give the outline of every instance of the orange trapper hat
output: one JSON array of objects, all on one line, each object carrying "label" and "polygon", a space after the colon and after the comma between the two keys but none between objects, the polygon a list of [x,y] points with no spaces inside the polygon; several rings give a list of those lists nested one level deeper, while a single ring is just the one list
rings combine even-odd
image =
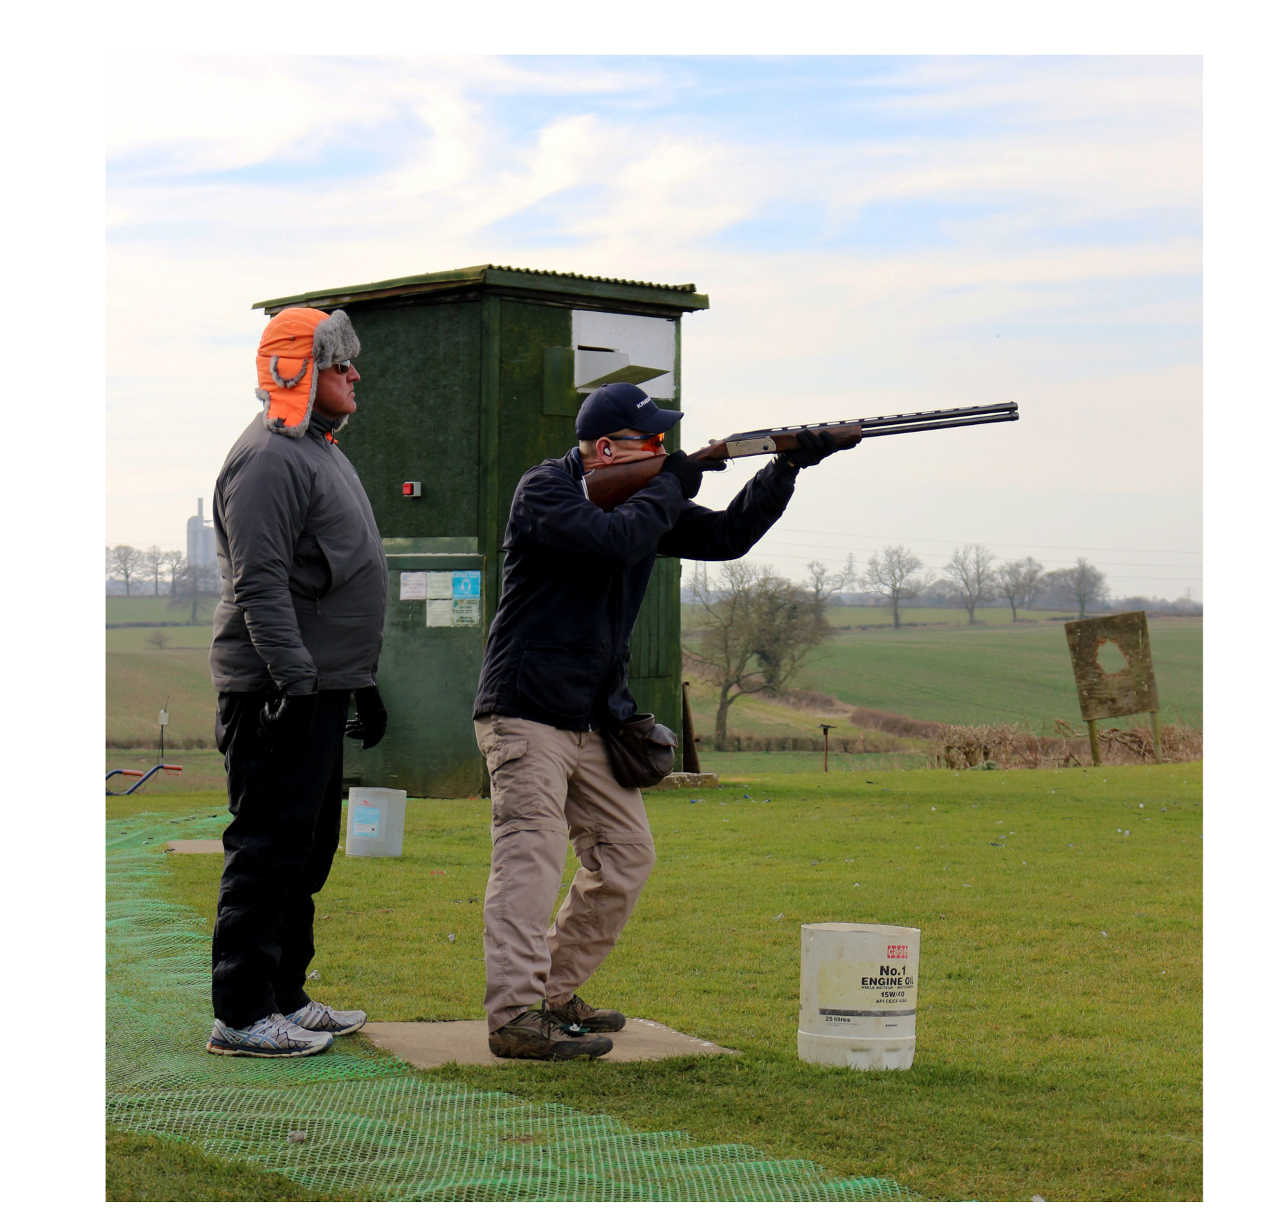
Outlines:
[{"label": "orange trapper hat", "polygon": [[287,308],[273,317],[264,330],[257,353],[258,398],[264,403],[266,425],[270,430],[294,437],[303,436],[310,423],[315,398],[317,371],[354,358],[360,353],[360,344],[347,314],[339,309],[331,314],[308,308]]}]

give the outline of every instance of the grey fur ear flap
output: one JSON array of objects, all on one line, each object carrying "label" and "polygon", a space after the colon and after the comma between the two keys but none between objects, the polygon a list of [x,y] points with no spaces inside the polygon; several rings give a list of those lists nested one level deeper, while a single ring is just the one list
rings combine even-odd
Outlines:
[{"label": "grey fur ear flap", "polygon": [[319,323],[314,332],[313,353],[316,369],[320,370],[330,367],[333,363],[347,361],[357,357],[361,349],[361,345],[348,316],[343,310],[337,309],[325,320]]},{"label": "grey fur ear flap", "polygon": [[270,407],[270,395],[268,391],[258,386],[255,390],[255,395],[258,400],[262,402],[267,413]]},{"label": "grey fur ear flap", "polygon": [[282,389],[290,389],[296,386],[304,377],[308,369],[309,359],[302,359],[301,369],[294,378],[288,379],[281,377],[278,366],[279,357],[271,357],[269,369],[271,376]]}]

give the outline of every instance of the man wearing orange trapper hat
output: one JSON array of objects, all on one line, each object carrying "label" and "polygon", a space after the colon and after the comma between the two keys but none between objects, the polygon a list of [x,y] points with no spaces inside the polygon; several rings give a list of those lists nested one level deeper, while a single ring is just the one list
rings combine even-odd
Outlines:
[{"label": "man wearing orange trapper hat", "polygon": [[[265,406],[231,449],[217,481],[212,511],[222,583],[210,654],[213,683],[218,691],[217,744],[225,756],[231,822],[223,836],[225,855],[213,940],[212,994],[215,1022],[206,1050],[218,1054],[275,1057],[312,1055],[366,1023],[363,1011],[340,1011],[311,999],[305,988],[313,947],[313,896],[324,885],[339,841],[343,735],[373,747],[384,735],[387,717],[376,683],[387,590],[386,560],[370,503],[352,465],[343,456],[333,435],[355,411],[359,342],[347,314],[292,307],[276,315],[265,328],[257,354],[258,396]],[[346,723],[351,691],[358,717]]]}]

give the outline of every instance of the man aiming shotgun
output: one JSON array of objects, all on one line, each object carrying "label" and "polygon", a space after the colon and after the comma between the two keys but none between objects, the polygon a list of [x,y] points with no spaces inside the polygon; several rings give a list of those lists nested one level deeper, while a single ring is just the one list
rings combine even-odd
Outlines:
[{"label": "man aiming shotgun", "polygon": [[[657,555],[724,561],[745,555],[781,516],[793,493],[798,472],[868,436],[1017,417],[1014,404],[745,434],[714,443],[692,455],[664,452],[661,439],[682,413],[661,409],[635,385],[606,384],[586,398],[575,423],[579,446],[526,472],[515,491],[506,532],[502,595],[491,627],[474,709],[475,733],[491,778],[493,852],[484,908],[489,1045],[496,1056],[547,1060],[607,1054],[613,1045],[604,1035],[624,1028],[624,1014],[587,1005],[577,991],[609,955],[654,865],[655,854],[640,792],[644,757],[653,782],[671,766],[672,734],[639,714],[628,686],[629,642]],[[724,470],[727,457],[774,455],[722,512],[694,504],[704,470]],[[549,924],[570,841],[581,864],[556,918]]]},{"label": "man aiming shotgun", "polygon": [[[704,469],[725,469],[724,459],[663,453],[661,438],[683,415],[660,408],[637,386],[619,383],[602,386],[586,399],[575,422],[579,446],[526,472],[515,491],[506,532],[502,595],[490,629],[474,712],[476,738],[491,777],[493,852],[484,909],[489,1043],[495,1056],[546,1060],[606,1054],[613,1045],[604,1034],[624,1028],[623,1013],[591,1008],[577,993],[615,945],[654,864],[655,854],[639,788],[617,780],[605,738],[635,718],[637,706],[628,688],[629,641],[658,554],[723,561],[743,556],[779,518],[789,502],[799,470],[817,464],[838,447],[829,433],[800,432],[798,444],[755,475],[723,512],[694,504]],[[632,472],[658,458],[657,468],[631,496],[608,512],[589,499],[585,480],[600,474]],[[581,865],[555,920],[550,922],[570,840]],[[666,751],[672,736],[656,726],[650,736]]]}]

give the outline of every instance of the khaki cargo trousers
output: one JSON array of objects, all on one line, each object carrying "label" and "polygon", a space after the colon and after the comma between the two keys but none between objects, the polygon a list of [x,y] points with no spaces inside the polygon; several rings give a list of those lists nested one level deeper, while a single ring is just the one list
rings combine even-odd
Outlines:
[{"label": "khaki cargo trousers", "polygon": [[[609,955],[656,862],[653,843],[639,789],[620,787],[613,776],[602,733],[565,731],[524,719],[487,715],[475,721],[475,734],[491,778],[493,852],[484,908],[484,939],[487,980],[485,1004],[490,1031],[496,1030],[543,997],[556,1004],[570,998]],[[555,920],[550,920],[565,865],[568,839],[581,864]]]}]

